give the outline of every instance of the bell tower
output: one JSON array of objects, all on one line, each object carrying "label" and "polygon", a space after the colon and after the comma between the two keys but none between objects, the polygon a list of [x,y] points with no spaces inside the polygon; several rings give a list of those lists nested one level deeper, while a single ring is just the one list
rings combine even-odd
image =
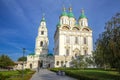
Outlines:
[{"label": "bell tower", "polygon": [[48,52],[48,46],[49,42],[48,37],[48,31],[46,25],[46,21],[44,16],[43,14],[42,19],[40,23],[40,25],[38,31],[38,35],[36,39],[35,52],[35,54],[41,55],[42,54],[47,54]]}]

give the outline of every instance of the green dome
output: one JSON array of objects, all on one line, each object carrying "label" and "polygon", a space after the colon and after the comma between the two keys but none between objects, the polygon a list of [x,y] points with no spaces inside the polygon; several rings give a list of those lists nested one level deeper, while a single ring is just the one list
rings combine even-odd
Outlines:
[{"label": "green dome", "polygon": [[84,13],[84,12],[83,8],[80,16],[79,19],[83,18],[87,18]]},{"label": "green dome", "polygon": [[31,53],[28,55],[35,55],[35,53]]},{"label": "green dome", "polygon": [[54,54],[51,53],[47,54],[47,56],[54,56],[52,55]]},{"label": "green dome", "polygon": [[72,8],[70,6],[69,11],[68,17],[73,18],[74,18],[74,16],[72,12]]},{"label": "green dome", "polygon": [[68,16],[67,12],[65,11],[63,11],[61,15],[62,16]]},{"label": "green dome", "polygon": [[43,16],[41,21],[44,22],[45,22],[45,18]]},{"label": "green dome", "polygon": [[81,19],[81,18],[85,18],[87,17],[83,14],[80,15],[82,16],[78,17]]},{"label": "green dome", "polygon": [[69,12],[68,17],[73,18],[74,18],[74,16],[72,12]]}]

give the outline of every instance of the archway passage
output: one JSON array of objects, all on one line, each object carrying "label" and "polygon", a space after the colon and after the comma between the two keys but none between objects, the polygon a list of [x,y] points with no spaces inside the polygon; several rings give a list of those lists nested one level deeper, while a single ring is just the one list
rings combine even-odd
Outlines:
[{"label": "archway passage", "polygon": [[30,69],[32,69],[32,64],[30,64]]},{"label": "archway passage", "polygon": [[38,67],[41,68],[43,67],[43,60],[39,61],[38,62]]}]

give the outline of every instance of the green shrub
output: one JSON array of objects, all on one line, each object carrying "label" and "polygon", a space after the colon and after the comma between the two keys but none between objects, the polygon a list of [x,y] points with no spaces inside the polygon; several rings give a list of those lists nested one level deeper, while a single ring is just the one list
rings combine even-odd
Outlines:
[{"label": "green shrub", "polygon": [[84,75],[78,73],[74,71],[67,70],[65,71],[66,75],[67,75],[71,77],[75,78],[79,80],[99,80],[97,78]]},{"label": "green shrub", "polygon": [[52,68],[48,70],[50,70],[56,72],[60,70],[61,70],[65,71],[66,75],[70,76],[71,77],[75,78],[79,80],[120,80],[120,74],[118,74],[118,72],[114,69],[110,70],[112,69],[108,69],[106,70],[99,68],[101,69],[93,68],[87,68],[83,69],[77,68]]},{"label": "green shrub", "polygon": [[32,70],[30,69],[25,69],[26,72],[30,72]]},{"label": "green shrub", "polygon": [[7,75],[0,74],[0,80],[5,80],[11,76]]},{"label": "green shrub", "polygon": [[27,69],[23,70],[17,70],[19,74],[23,74],[21,73],[28,74],[26,73],[30,72],[32,71],[30,69]]}]

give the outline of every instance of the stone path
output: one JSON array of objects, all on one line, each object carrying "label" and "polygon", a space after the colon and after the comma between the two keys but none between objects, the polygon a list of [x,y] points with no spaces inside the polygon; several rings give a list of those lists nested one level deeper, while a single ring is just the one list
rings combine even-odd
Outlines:
[{"label": "stone path", "polygon": [[40,71],[35,73],[30,80],[77,80],[72,78],[71,78],[67,76],[65,76],[55,75],[57,74],[46,69],[40,69]]}]

